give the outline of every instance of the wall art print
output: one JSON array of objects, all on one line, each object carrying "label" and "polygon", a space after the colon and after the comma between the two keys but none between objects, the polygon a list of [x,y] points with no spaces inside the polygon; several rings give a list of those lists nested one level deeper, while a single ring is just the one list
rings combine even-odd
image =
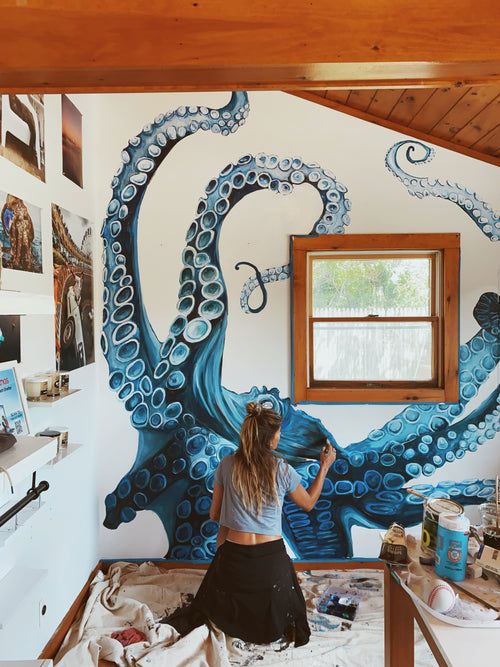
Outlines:
[{"label": "wall art print", "polygon": [[63,94],[61,97],[62,113],[62,163],[63,175],[72,181],[81,188],[83,188],[82,127],[82,114],[67,96]]},{"label": "wall art print", "polygon": [[0,363],[14,361],[21,362],[21,327],[19,315],[0,315]]},{"label": "wall art print", "polygon": [[18,368],[15,362],[10,361],[5,363],[0,363],[0,433],[7,433],[17,436],[29,435],[30,429],[28,409],[23,387],[18,374]]},{"label": "wall art print", "polygon": [[92,227],[88,220],[52,203],[52,222],[54,281],[54,295],[56,307],[55,323],[56,341],[56,364],[58,370],[70,371],[94,362],[95,358],[94,341],[93,270]]},{"label": "wall art print", "polygon": [[[460,348],[460,400],[458,404],[414,404],[405,408],[361,441],[341,448],[322,422],[297,408],[275,388],[255,387],[240,395],[221,385],[221,371],[229,302],[217,250],[223,223],[229,211],[246,195],[262,188],[284,195],[305,183],[314,186],[322,203],[322,212],[310,234],[343,233],[349,222],[347,190],[328,170],[295,156],[247,155],[224,167],[216,177],[210,179],[196,206],[195,218],[186,232],[186,243],[180,262],[178,313],[165,340],[159,342],[143,305],[137,258],[137,230],[141,200],[158,167],[178,142],[202,129],[227,136],[243,125],[250,109],[245,92],[235,92],[227,105],[219,109],[190,106],[160,115],[129,141],[112,182],[113,193],[102,230],[104,250],[104,304],[101,346],[109,368],[109,385],[131,415],[131,423],[138,433],[138,448],[135,463],[105,500],[105,526],[112,529],[132,520],[143,509],[153,510],[162,521],[169,540],[168,558],[206,560],[214,555],[217,524],[208,517],[215,469],[222,458],[235,450],[247,401],[260,401],[271,406],[284,417],[278,452],[297,468],[306,486],[315,477],[322,440],[326,435],[337,449],[337,458],[314,510],[308,514],[289,502],[284,507],[284,531],[298,558],[332,559],[352,556],[351,527],[387,528],[396,515],[406,526],[421,522],[422,500],[405,492],[405,485],[423,475],[430,478],[437,469],[480,448],[500,430],[498,387],[466,417],[463,410],[496,367],[500,356],[498,297],[492,293],[482,294],[474,310],[478,332]],[[424,493],[452,497],[465,504],[481,503],[493,494],[494,480],[468,480],[416,485]],[[280,271],[268,271],[269,283],[290,276],[286,266]]]},{"label": "wall art print", "polygon": [[23,169],[45,182],[45,141],[44,96],[39,94],[25,94],[23,95],[0,95],[0,155],[6,158]]},{"label": "wall art print", "polygon": [[35,273],[42,273],[42,238],[41,209],[12,194],[0,191],[0,240],[2,247],[2,268]]}]

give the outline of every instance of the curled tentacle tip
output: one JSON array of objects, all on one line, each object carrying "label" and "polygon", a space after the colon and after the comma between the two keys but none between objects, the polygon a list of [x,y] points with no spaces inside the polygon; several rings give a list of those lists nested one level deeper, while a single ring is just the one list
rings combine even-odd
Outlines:
[{"label": "curled tentacle tip", "polygon": [[498,335],[500,328],[500,300],[499,295],[493,292],[488,292],[481,295],[473,311],[474,317],[480,326],[487,331],[495,335]]}]

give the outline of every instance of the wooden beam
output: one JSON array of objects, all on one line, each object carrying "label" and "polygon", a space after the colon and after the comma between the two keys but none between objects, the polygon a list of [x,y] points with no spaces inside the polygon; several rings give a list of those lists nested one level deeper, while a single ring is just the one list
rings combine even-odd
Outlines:
[{"label": "wooden beam", "polygon": [[475,0],[473,12],[469,0],[421,0],[417,4],[402,0],[351,0],[345,2],[289,0],[285,3],[272,0],[141,0],[131,3],[115,0],[1,0],[2,22],[15,41],[0,53],[0,91],[5,92],[39,91],[72,92],[262,89],[397,87],[442,86],[490,84],[500,80],[500,41],[498,35],[500,4],[495,0]]},{"label": "wooden beam", "polygon": [[303,91],[301,92],[289,92],[289,94],[352,116],[371,123],[379,125],[394,131],[450,150],[496,166],[500,166],[500,158],[493,155],[484,154],[476,150],[457,144],[451,142],[414,129],[410,127],[406,127],[385,119],[377,117],[368,113],[339,104],[329,99],[320,97],[310,92]]}]

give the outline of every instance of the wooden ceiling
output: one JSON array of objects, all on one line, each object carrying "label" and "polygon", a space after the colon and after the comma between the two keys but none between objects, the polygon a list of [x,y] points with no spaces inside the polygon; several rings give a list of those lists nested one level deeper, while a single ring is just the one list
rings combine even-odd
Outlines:
[{"label": "wooden ceiling", "polygon": [[2,23],[12,40],[0,52],[0,92],[72,92],[267,89],[398,87],[482,85],[500,81],[500,42],[498,35],[500,4],[497,0],[425,0],[414,2],[406,0],[286,0],[137,0],[131,3],[118,0],[0,0]]},{"label": "wooden ceiling", "polygon": [[111,0],[0,0],[2,22],[14,38],[13,47],[0,49],[0,93],[42,92],[116,92],[262,90],[308,91],[293,93],[368,120],[500,165],[498,120],[500,76],[500,0],[418,0],[348,0],[342,3],[329,0],[230,0],[138,0],[134,3]]},{"label": "wooden ceiling", "polygon": [[300,94],[308,99],[355,116],[428,141],[500,166],[500,86],[491,86],[431,88],[340,90],[318,90]]}]

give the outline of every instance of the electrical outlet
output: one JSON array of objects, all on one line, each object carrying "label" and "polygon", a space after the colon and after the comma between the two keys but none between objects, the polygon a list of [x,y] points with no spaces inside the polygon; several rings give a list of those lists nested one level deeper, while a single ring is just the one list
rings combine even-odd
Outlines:
[{"label": "electrical outlet", "polygon": [[47,604],[44,600],[40,600],[42,601],[39,601],[38,610],[38,614],[39,628],[43,628],[44,627],[47,620],[48,614],[48,608]]}]

